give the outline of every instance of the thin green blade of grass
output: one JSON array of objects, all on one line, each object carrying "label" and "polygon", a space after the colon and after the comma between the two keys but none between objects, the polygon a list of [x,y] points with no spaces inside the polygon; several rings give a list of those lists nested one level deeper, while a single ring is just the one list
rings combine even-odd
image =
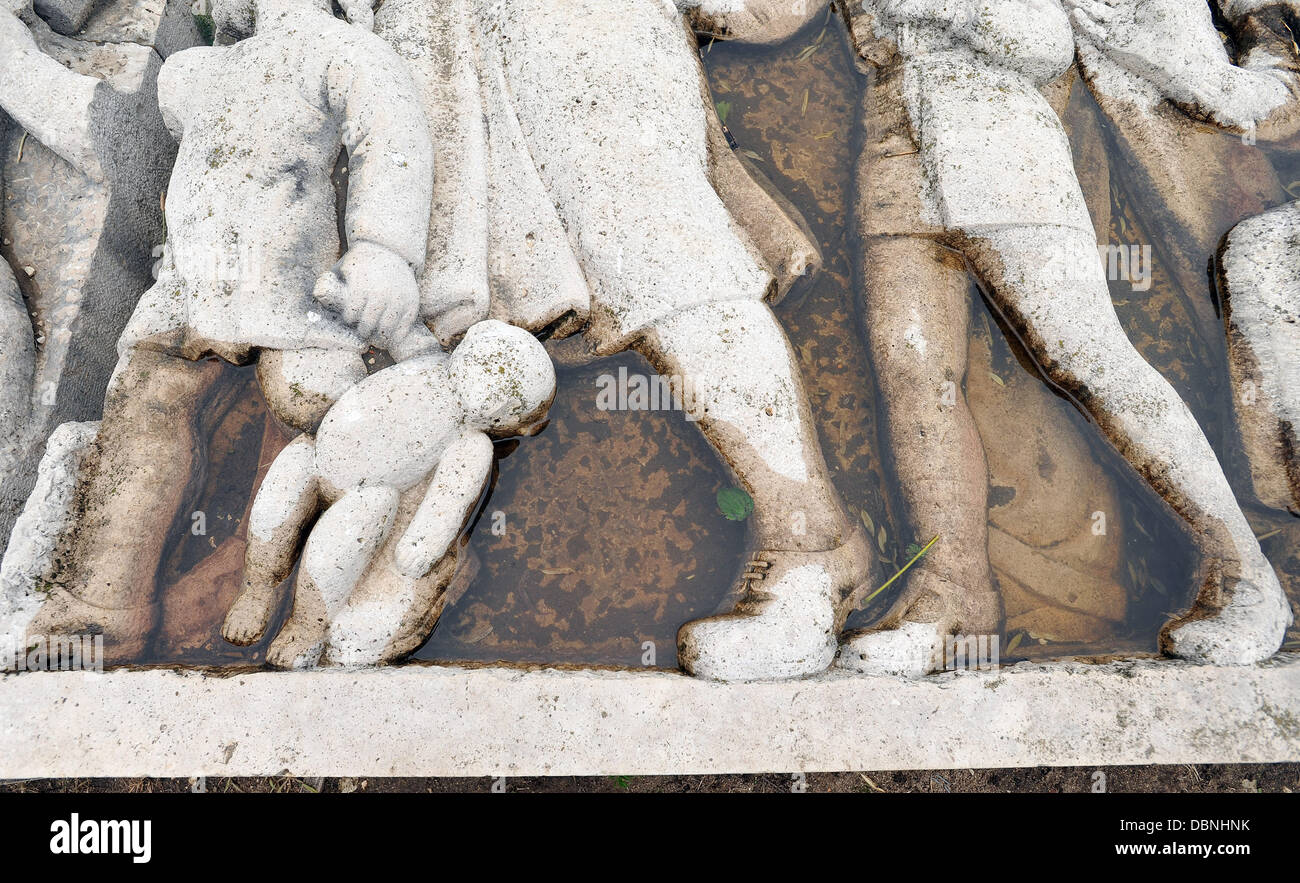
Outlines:
[{"label": "thin green blade of grass", "polygon": [[862,605],[867,604],[887,588],[901,576],[918,560],[926,554],[929,550],[939,539],[940,535],[936,534],[928,543],[917,552],[888,580],[863,600]]}]

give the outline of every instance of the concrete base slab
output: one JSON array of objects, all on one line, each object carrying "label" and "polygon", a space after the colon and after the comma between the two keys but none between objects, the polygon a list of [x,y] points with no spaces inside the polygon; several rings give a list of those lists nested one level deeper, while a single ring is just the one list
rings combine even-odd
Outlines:
[{"label": "concrete base slab", "polygon": [[913,682],[832,672],[804,681],[727,685],[696,680],[674,672],[534,669],[417,665],[361,671],[265,672],[219,675],[177,670],[122,670],[105,673],[39,672],[0,676],[0,777],[335,775],[368,776],[631,775],[988,767],[1300,761],[1300,654],[1283,654],[1255,667],[1216,668],[1157,659],[1096,665],[1024,663],[998,671],[950,673]]}]

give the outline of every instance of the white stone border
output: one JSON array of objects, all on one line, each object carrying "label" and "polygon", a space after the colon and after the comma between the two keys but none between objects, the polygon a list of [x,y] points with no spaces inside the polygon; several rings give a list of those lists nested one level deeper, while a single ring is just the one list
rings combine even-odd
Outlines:
[{"label": "white stone border", "polygon": [[418,665],[366,671],[260,672],[221,676],[171,670],[29,673],[0,676],[0,778],[115,776],[267,775],[356,776],[633,775],[1168,763],[1300,761],[1300,654],[1285,654],[1258,666],[1224,669],[1154,659],[1097,665],[1025,663],[993,673],[947,674],[915,682],[832,673],[811,680],[732,685],[703,682],[673,672],[534,669]]}]

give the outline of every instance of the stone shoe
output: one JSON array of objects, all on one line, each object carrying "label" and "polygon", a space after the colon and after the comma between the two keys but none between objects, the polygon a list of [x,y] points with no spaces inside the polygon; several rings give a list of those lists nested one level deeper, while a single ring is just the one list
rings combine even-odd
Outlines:
[{"label": "stone shoe", "polygon": [[1236,579],[1224,579],[1220,573],[1211,578],[1226,585],[1225,597],[1213,612],[1197,610],[1166,625],[1161,631],[1160,644],[1164,653],[1191,661],[1216,665],[1247,665],[1267,659],[1278,650],[1293,619],[1290,603],[1270,565],[1263,561],[1245,569]]},{"label": "stone shoe", "polygon": [[678,656],[681,667],[694,676],[723,681],[742,681],[798,678],[826,670],[835,657],[838,635],[846,616],[869,584],[872,555],[864,532],[860,527],[846,543],[833,550],[816,552],[760,551],[753,556],[740,580],[741,598],[732,612],[687,623],[678,632]]}]

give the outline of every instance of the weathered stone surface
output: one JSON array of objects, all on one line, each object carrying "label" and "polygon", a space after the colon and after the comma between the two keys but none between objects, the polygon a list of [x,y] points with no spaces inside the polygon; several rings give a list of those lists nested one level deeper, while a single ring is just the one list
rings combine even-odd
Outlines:
[{"label": "weathered stone surface", "polygon": [[[314,437],[302,435],[277,455],[251,509],[244,592],[232,608],[223,631],[230,642],[245,646],[261,639],[276,609],[276,591],[301,554],[291,615],[268,650],[268,661],[282,668],[314,668],[322,657],[337,664],[368,665],[391,662],[424,642],[438,617],[430,612],[456,571],[454,565],[434,568],[447,556],[481,498],[493,466],[492,436],[521,434],[543,417],[555,391],[555,372],[541,344],[525,330],[490,320],[473,325],[448,357],[429,338],[432,351],[381,370],[346,391],[330,409]],[[385,591],[359,591],[375,569],[392,574]]]},{"label": "weathered stone surface", "polygon": [[1201,341],[1215,359],[1222,359],[1219,328],[1208,291],[1205,269],[1224,233],[1235,223],[1281,200],[1283,191],[1266,157],[1240,138],[1229,137],[1187,115],[1221,113],[1225,125],[1238,127],[1264,117],[1280,96],[1252,110],[1260,84],[1286,90],[1269,74],[1233,66],[1212,23],[1207,3],[1120,3],[1111,8],[1119,18],[1136,15],[1140,6],[1151,18],[1140,27],[1119,21],[1099,31],[1078,8],[1072,13],[1080,69],[1108,122],[1124,162],[1115,164],[1116,177],[1141,202],[1152,239],[1170,259],[1165,264],[1196,313]]},{"label": "weathered stone surface", "polygon": [[[1116,578],[1125,537],[1115,486],[1064,411],[1070,406],[1051,394],[1039,378],[1020,371],[994,374],[988,329],[972,338],[966,393],[982,438],[989,471],[989,555],[1006,608],[1006,634],[1022,628],[1065,642],[1095,640],[1124,620],[1127,592]],[[1094,531],[1096,511],[1106,517],[1101,534]]]},{"label": "weathered stone surface", "polygon": [[[52,559],[60,537],[72,518],[78,472],[98,429],[96,422],[77,423],[70,422],[59,425],[50,435],[35,486],[13,530],[0,570],[0,653],[8,652],[23,641],[29,624],[42,603],[52,568]],[[0,655],[0,668],[7,666],[10,660]]]},{"label": "weathered stone surface", "polygon": [[33,6],[35,10],[56,32],[66,35],[73,35],[82,28],[97,4],[97,0],[34,0]]},{"label": "weathered stone surface", "polygon": [[1265,658],[1279,647],[1293,616],[1276,577],[1238,505],[1207,438],[1173,388],[1132,346],[1115,316],[1090,219],[1061,124],[1038,89],[1070,67],[1073,40],[1066,14],[1054,4],[956,3],[937,11],[923,2],[867,3],[851,18],[861,54],[882,70],[879,79],[908,110],[911,149],[914,191],[894,200],[866,197],[872,213],[883,203],[886,226],[869,225],[866,234],[909,232],[941,236],[966,256],[1011,326],[1049,378],[1090,412],[1103,432],[1143,476],[1161,476],[1152,486],[1190,523],[1208,563],[1202,596],[1193,611],[1164,628],[1162,645],[1167,652],[1199,660],[1241,664]]},{"label": "weathered stone surface", "polygon": [[1300,510],[1300,349],[1300,204],[1291,203],[1238,224],[1225,239],[1220,266],[1227,331],[1229,366],[1234,382],[1233,398],[1255,493],[1264,504],[1281,509]]},{"label": "weathered stone surface", "polygon": [[812,18],[826,18],[828,0],[728,0],[676,0],[677,7],[687,14],[687,19],[696,30],[704,35],[759,44],[778,43],[790,37]]},{"label": "weathered stone surface", "polygon": [[77,37],[88,42],[113,43],[136,43],[151,47],[164,59],[183,49],[199,45],[202,41],[188,2],[173,0],[115,0],[109,3],[95,3],[96,8]]},{"label": "weathered stone surface", "polygon": [[[155,98],[161,58],[144,37],[104,34],[101,43],[61,37],[36,19],[30,28],[44,62],[17,61],[19,68],[0,75],[3,104],[14,120],[0,116],[5,192],[2,224],[5,256],[16,269],[35,347],[22,436],[8,452],[0,452],[0,535],[4,541],[33,482],[46,435],[58,422],[97,418],[108,378],[116,358],[115,341],[141,292],[151,284],[151,249],[162,237],[161,197],[176,148],[161,121]],[[154,4],[171,15],[189,14],[178,0]],[[119,12],[132,4],[117,1],[102,8],[101,13]],[[5,359],[20,358],[19,350],[5,350]],[[25,81],[39,76],[41,87]]]},{"label": "weathered stone surface", "polygon": [[913,681],[829,674],[812,680],[723,685],[661,671],[573,671],[411,666],[360,672],[246,673],[220,677],[160,670],[107,673],[31,672],[0,677],[0,777],[327,775],[398,776],[637,775],[929,768],[1294,761],[1300,754],[1300,657],[1286,653],[1265,665],[1225,669],[1149,659],[1101,665],[1023,663],[997,672],[955,673]]}]

